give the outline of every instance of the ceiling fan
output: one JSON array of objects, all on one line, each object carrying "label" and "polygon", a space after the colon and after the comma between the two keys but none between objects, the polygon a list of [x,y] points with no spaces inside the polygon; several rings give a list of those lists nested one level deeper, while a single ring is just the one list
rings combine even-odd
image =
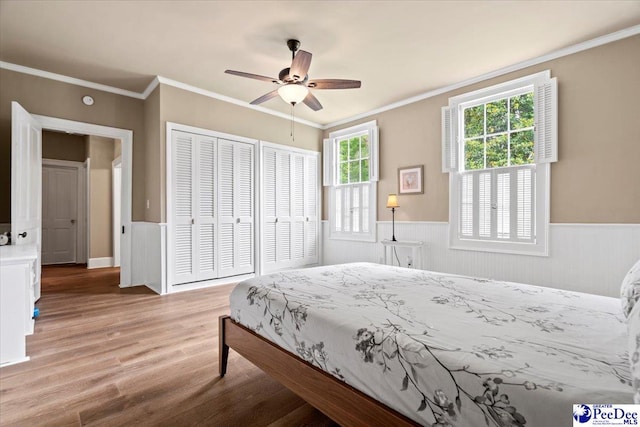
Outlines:
[{"label": "ceiling fan", "polygon": [[299,50],[300,42],[294,39],[287,40],[287,45],[292,54],[292,63],[290,67],[282,69],[279,74],[277,79],[265,76],[238,71],[230,70],[226,70],[225,73],[269,82],[279,85],[280,87],[258,98],[251,102],[253,106],[269,100],[279,95],[286,102],[294,106],[298,103],[302,102],[315,111],[322,109],[322,105],[308,89],[340,89],[361,88],[361,82],[357,80],[331,79],[319,79],[309,80],[308,72],[312,58],[312,54],[303,50]]}]

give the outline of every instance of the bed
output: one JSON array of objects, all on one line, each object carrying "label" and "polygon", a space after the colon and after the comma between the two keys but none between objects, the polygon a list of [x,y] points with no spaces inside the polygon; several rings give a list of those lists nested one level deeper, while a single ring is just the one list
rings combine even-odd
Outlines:
[{"label": "bed", "polygon": [[566,424],[576,403],[633,403],[627,343],[627,324],[618,299],[527,285],[365,263],[356,263],[281,272],[251,279],[238,284],[230,296],[231,315],[220,319],[220,373],[224,376],[229,346],[234,349],[342,425],[435,425],[484,426],[490,425],[539,426]]}]

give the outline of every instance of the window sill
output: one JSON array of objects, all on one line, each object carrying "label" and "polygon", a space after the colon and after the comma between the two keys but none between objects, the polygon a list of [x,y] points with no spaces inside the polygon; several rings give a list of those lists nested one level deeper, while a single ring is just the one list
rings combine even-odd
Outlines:
[{"label": "window sill", "polygon": [[482,252],[522,255],[546,257],[549,256],[548,247],[544,246],[541,244],[515,243],[471,240],[458,240],[449,243],[449,249]]},{"label": "window sill", "polygon": [[350,235],[330,235],[329,238],[330,240],[351,241],[374,243],[378,242],[375,235],[360,236]]}]

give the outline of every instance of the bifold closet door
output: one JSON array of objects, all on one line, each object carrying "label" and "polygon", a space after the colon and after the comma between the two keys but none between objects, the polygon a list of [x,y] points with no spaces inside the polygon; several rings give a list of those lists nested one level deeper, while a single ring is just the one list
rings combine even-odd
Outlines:
[{"label": "bifold closet door", "polygon": [[319,261],[319,235],[320,231],[319,224],[319,180],[318,155],[305,155],[304,194],[305,199],[304,208],[304,256],[306,264],[317,264]]},{"label": "bifold closet door", "polygon": [[254,145],[233,141],[218,139],[218,205],[219,232],[218,236],[219,264],[219,275],[222,277],[255,272],[254,262]]},{"label": "bifold closet door", "polygon": [[278,249],[279,243],[277,239],[278,203],[278,192],[277,177],[278,173],[277,160],[277,150],[263,146],[262,157],[262,192],[263,196],[262,207],[262,234],[263,238],[262,245],[262,260],[265,272],[271,271],[276,269],[278,258]]},{"label": "bifold closet door", "polygon": [[263,217],[262,227],[263,239],[262,259],[265,273],[266,272],[318,263],[318,235],[319,231],[318,212],[319,207],[318,172],[318,156],[269,147],[262,147],[262,199]]},{"label": "bifold closet door", "polygon": [[170,249],[173,253],[173,272],[172,285],[210,279],[218,277],[216,257],[217,224],[216,211],[216,138],[177,131],[172,131],[172,193],[173,197],[172,228],[173,244]]}]

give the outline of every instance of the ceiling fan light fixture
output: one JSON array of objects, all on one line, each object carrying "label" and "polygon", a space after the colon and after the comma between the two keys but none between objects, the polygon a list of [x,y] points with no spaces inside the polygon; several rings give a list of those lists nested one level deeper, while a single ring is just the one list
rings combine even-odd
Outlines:
[{"label": "ceiling fan light fixture", "polygon": [[301,84],[291,83],[282,86],[278,89],[278,93],[283,100],[289,104],[296,104],[304,100],[307,95],[309,91],[307,87]]}]

